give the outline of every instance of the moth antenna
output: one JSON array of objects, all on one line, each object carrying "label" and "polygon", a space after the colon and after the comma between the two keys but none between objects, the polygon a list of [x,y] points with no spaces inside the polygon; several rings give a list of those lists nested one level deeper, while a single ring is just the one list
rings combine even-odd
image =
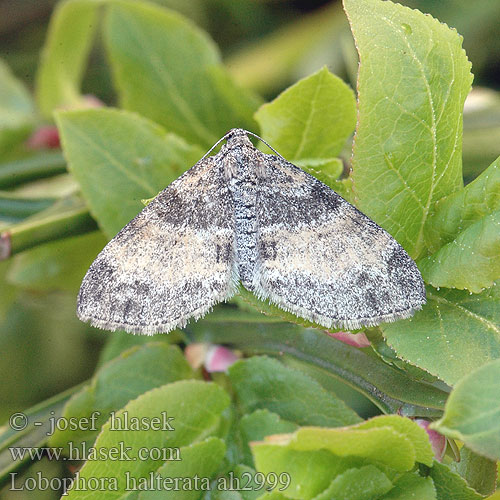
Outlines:
[{"label": "moth antenna", "polygon": [[[245,133],[250,135],[261,141],[263,143],[272,151],[278,156],[284,160],[286,161],[284,157],[271,146],[266,141],[256,134],[245,129]],[[231,130],[216,142],[205,154],[199,161],[201,161],[205,159],[220,143],[227,139],[227,138],[232,132],[232,130]]]},{"label": "moth antenna", "polygon": [[246,133],[258,139],[262,142],[271,150],[275,153],[281,158],[286,161],[284,157],[271,146],[263,139],[259,136],[249,131],[246,131]]},{"label": "moth antenna", "polygon": [[205,159],[220,143],[227,139],[227,138],[231,133],[231,131],[230,131],[227,133],[214,144],[205,154],[198,162],[198,163]]}]

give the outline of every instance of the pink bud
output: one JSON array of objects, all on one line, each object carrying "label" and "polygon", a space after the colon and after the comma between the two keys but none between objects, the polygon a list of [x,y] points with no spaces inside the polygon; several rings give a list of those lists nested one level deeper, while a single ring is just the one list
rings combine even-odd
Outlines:
[{"label": "pink bud", "polygon": [[331,333],[327,332],[328,335],[336,339],[341,341],[346,344],[356,347],[361,348],[370,346],[370,342],[366,336],[364,332],[356,333],[352,333],[341,331],[335,333]]},{"label": "pink bud", "polygon": [[52,149],[59,148],[60,144],[59,133],[56,126],[52,125],[48,125],[46,126],[42,126],[33,132],[31,136],[27,139],[26,146],[29,149],[33,150],[48,149]]},{"label": "pink bud", "polygon": [[425,429],[428,435],[435,458],[440,462],[441,462],[444,456],[446,449],[447,442],[445,437],[436,431],[429,428],[430,422],[424,419],[415,419],[414,421],[421,427]]},{"label": "pink bud", "polygon": [[184,349],[185,356],[188,362],[193,369],[198,369],[203,365],[208,373],[225,371],[239,358],[234,352],[227,348],[219,345],[204,343],[194,343],[189,345]]},{"label": "pink bud", "polygon": [[232,364],[238,360],[238,356],[234,352],[229,349],[225,347],[216,345],[212,345],[209,349],[206,356],[205,361],[205,367],[208,373],[217,372],[222,372],[226,371]]}]

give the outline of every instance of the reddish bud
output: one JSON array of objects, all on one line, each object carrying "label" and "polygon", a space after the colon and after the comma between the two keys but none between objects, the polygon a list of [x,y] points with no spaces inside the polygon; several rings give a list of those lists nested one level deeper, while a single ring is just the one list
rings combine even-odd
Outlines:
[{"label": "reddish bud", "polygon": [[225,347],[216,345],[212,345],[209,349],[205,361],[205,366],[206,370],[210,373],[215,372],[222,372],[226,371],[232,364],[238,360],[238,356],[234,352],[229,349]]},{"label": "reddish bud", "polygon": [[187,346],[185,350],[185,355],[188,362],[194,369],[197,369],[203,365],[208,373],[226,371],[233,363],[239,359],[237,355],[228,348],[218,345],[202,343],[195,343]]},{"label": "reddish bud", "polygon": [[428,435],[435,458],[440,462],[441,462],[444,456],[446,449],[447,442],[445,436],[432,429],[429,428],[430,422],[424,419],[415,419],[414,421],[421,427],[425,429]]},{"label": "reddish bud", "polygon": [[59,133],[57,127],[53,125],[45,125],[47,126],[42,126],[33,132],[31,136],[27,139],[26,143],[26,147],[31,150],[50,149],[60,148],[60,142]]},{"label": "reddish bud", "polygon": [[356,347],[361,348],[370,346],[370,342],[366,336],[364,332],[358,333],[352,333],[342,331],[334,333],[328,333],[328,335],[336,339],[341,341],[346,344]]}]

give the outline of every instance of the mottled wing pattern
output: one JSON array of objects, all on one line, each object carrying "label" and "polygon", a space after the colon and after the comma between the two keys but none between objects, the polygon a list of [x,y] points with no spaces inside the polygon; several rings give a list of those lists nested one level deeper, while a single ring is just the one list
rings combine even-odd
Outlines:
[{"label": "mottled wing pattern", "polygon": [[253,283],[253,291],[262,298],[267,298],[282,308],[326,327],[358,328],[409,317],[425,303],[425,291],[423,281],[415,264],[400,245],[385,231],[328,187],[310,175],[281,158],[271,155],[265,155],[260,165],[265,165],[257,191],[257,260]]},{"label": "mottled wing pattern", "polygon": [[233,295],[237,288],[237,270],[235,262],[234,207],[223,173],[223,168],[212,156],[199,162],[164,190],[111,240],[98,256],[86,274],[79,293],[77,311],[79,318],[101,328],[147,334],[166,332],[185,325],[189,318],[200,318],[215,304]]}]

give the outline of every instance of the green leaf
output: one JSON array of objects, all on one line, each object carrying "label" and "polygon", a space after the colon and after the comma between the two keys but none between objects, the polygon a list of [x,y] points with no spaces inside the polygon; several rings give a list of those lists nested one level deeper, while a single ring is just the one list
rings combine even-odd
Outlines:
[{"label": "green leaf", "polygon": [[30,94],[21,82],[15,78],[10,69],[1,59],[0,62],[0,154],[7,150],[14,140],[15,142],[24,136],[34,123],[34,106]]},{"label": "green leaf", "polygon": [[[306,167],[331,162],[337,157],[348,137],[354,131],[356,116],[355,100],[352,90],[340,79],[324,68],[312,75],[301,80],[286,90],[274,100],[260,107],[255,116],[261,128],[261,134],[279,153],[292,163]],[[337,171],[337,177],[341,173],[342,163]]]},{"label": "green leaf", "polygon": [[43,115],[47,118],[52,118],[52,113],[56,108],[65,107],[73,107],[79,104],[81,100],[80,86],[84,73],[87,60],[92,44],[97,24],[97,11],[100,2],[95,0],[66,0],[58,5],[51,19],[45,45],[43,49],[41,63],[38,70],[36,82],[36,91],[38,106]]},{"label": "green leaf", "polygon": [[[131,430],[113,430],[109,421],[104,426],[95,444],[96,450],[105,453],[121,447],[130,447],[125,457],[131,459],[114,460],[98,459],[86,462],[79,474],[79,481],[87,481],[91,478],[110,481],[116,480],[116,490],[107,489],[106,500],[118,499],[125,491],[127,474],[131,479],[145,477],[163,464],[164,460],[156,460],[152,458],[141,459],[142,450],[164,449],[169,450],[203,440],[215,434],[220,423],[222,413],[229,404],[229,398],[223,389],[215,384],[197,381],[181,381],[165,385],[143,394],[131,402],[115,415],[115,424],[124,427],[126,417],[130,423],[134,417],[151,423],[153,418],[161,418],[162,412],[175,419],[171,422],[174,430]],[[67,497],[69,500],[82,499],[89,500],[102,498],[102,491],[77,490],[75,482]]]},{"label": "green leaf", "polygon": [[460,190],[440,200],[435,204],[434,212],[428,220],[426,228],[426,242],[429,249],[434,252],[447,243],[451,242],[463,231],[476,222],[500,208],[500,157],[472,182]]},{"label": "green leaf", "polygon": [[297,424],[281,419],[280,416],[265,409],[263,410],[257,410],[250,414],[246,414],[240,419],[239,424],[244,450],[244,461],[248,466],[253,464],[249,443],[255,441],[261,441],[267,436],[275,434],[291,433],[297,429]]},{"label": "green leaf", "polygon": [[460,450],[460,461],[454,463],[453,470],[459,473],[466,481],[469,486],[482,495],[488,495],[494,493],[496,487],[497,471],[497,462],[484,457],[475,453],[466,446],[463,446]]},{"label": "green leaf", "polygon": [[500,279],[500,208],[492,213],[478,220],[464,230],[451,242],[447,244],[435,253],[419,261],[419,268],[425,281],[435,287],[447,287],[468,290],[475,293],[479,293],[494,284],[495,280]]},{"label": "green leaf", "polygon": [[464,479],[457,474],[450,470],[450,468],[435,461],[434,465],[430,471],[430,476],[433,480],[437,495],[437,500],[479,500],[484,497],[480,495],[467,485]]},{"label": "green leaf", "polygon": [[268,436],[274,434],[289,433],[294,431],[298,428],[297,424],[281,419],[279,415],[271,412],[266,409],[261,409],[249,414],[243,415],[239,422],[240,428],[247,442],[263,440],[265,436]]},{"label": "green leaf", "polygon": [[428,221],[426,238],[429,248],[436,253],[420,261],[419,266],[426,281],[435,286],[443,286],[469,290],[476,293],[492,285],[494,281],[500,277],[500,238],[498,229],[500,214],[500,159],[497,159],[477,178],[463,189],[454,193],[436,203],[435,212]]},{"label": "green leaf", "polygon": [[193,377],[193,372],[178,347],[167,345],[161,342],[151,342],[145,345],[131,348],[101,367],[92,378],[91,384],[85,387],[71,398],[64,408],[63,416],[67,419],[72,419],[76,421],[91,417],[94,412],[98,413],[91,430],[79,429],[56,430],[50,439],[51,446],[66,446],[71,441],[76,448],[82,442],[92,443],[104,422],[108,420],[111,412],[118,410],[124,406],[131,400],[152,389],[168,383]]},{"label": "green leaf", "polygon": [[393,366],[398,368],[404,372],[406,376],[413,380],[430,384],[436,384],[439,380],[439,378],[416,366],[399,358],[394,350],[388,345],[379,329],[369,330],[368,340],[369,338],[371,345],[374,350],[381,358],[385,362]]},{"label": "green leaf", "polygon": [[362,464],[351,458],[345,459],[338,457],[326,450],[302,451],[292,449],[288,447],[266,442],[251,444],[257,471],[267,474],[274,473],[280,475],[287,474],[290,479],[290,486],[283,491],[288,497],[296,499],[309,499],[319,494],[327,488],[335,477],[348,469]]},{"label": "green leaf", "polygon": [[500,403],[498,386],[500,378],[500,359],[482,366],[459,381],[452,392],[446,404],[443,417],[432,425],[439,432],[451,438],[461,440],[472,450],[493,460],[500,460]]},{"label": "green leaf", "polygon": [[[155,472],[154,476],[163,479],[170,478],[174,480],[181,478],[180,487],[174,489],[175,482],[171,483],[170,488],[153,489],[149,491],[140,491],[139,500],[196,500],[200,498],[200,491],[208,491],[210,486],[209,479],[213,477],[221,463],[225,452],[225,444],[220,438],[212,437],[179,449],[180,461],[168,461]],[[141,483],[137,483],[139,487]]]},{"label": "green leaf", "polygon": [[436,493],[432,479],[429,477],[425,478],[413,473],[405,473],[396,480],[393,488],[388,494],[383,497],[384,500],[407,500],[411,498],[418,500],[437,500]]},{"label": "green leaf", "polygon": [[183,333],[179,330],[172,331],[167,335],[162,333],[153,335],[132,335],[124,331],[119,330],[114,332],[107,332],[108,339],[104,348],[100,351],[99,360],[99,365],[102,365],[118,356],[123,352],[135,346],[140,346],[152,342],[162,342],[168,344],[172,344],[177,343],[183,340]]},{"label": "green leaf", "polygon": [[34,290],[67,290],[73,292],[79,288],[82,279],[89,266],[106,243],[106,239],[101,232],[96,231],[90,233],[54,241],[44,244],[15,256],[8,274],[8,279],[10,283]]},{"label": "green leaf", "polygon": [[231,128],[238,127],[253,129],[255,125],[251,117],[258,104],[257,99],[247,91],[236,86],[222,67],[217,49],[207,35],[177,13],[143,3],[121,1],[112,4],[105,25],[105,37],[116,82],[122,105],[129,110],[137,111],[191,142],[210,147]]},{"label": "green leaf", "polygon": [[[319,180],[333,189],[339,194],[344,189],[350,188],[348,179],[337,180],[343,171],[344,167],[343,161],[339,158],[333,158],[331,159],[321,159],[317,160],[309,159],[296,161],[295,164],[299,166],[315,177]],[[347,196],[348,198],[350,195],[350,191]]]},{"label": "green leaf", "polygon": [[120,500],[139,500],[139,491],[137,490],[132,490],[125,494],[120,496],[119,499]]},{"label": "green leaf", "polygon": [[[256,476],[256,471],[252,468],[242,464],[238,464],[231,469],[228,474],[217,479],[215,487],[215,500],[255,500],[261,496],[262,492],[266,489],[265,479],[262,475]],[[279,478],[277,480],[279,486]]]},{"label": "green leaf", "polygon": [[[324,367],[319,365],[322,363],[318,359],[316,364],[293,357],[287,354],[283,354],[279,359],[283,364],[293,369],[297,369],[308,375],[317,381],[328,392],[334,394],[341,399],[358,414],[366,418],[379,414],[381,410],[361,392],[355,389],[352,385],[347,382],[347,378],[338,377]],[[332,345],[332,350],[336,349]],[[366,349],[367,353],[370,350]]]},{"label": "green leaf", "polygon": [[203,154],[199,148],[187,144],[175,135],[165,135],[165,131],[159,126],[135,114],[111,109],[94,109],[85,111],[59,112],[56,117],[62,140],[64,152],[68,160],[68,166],[78,181],[92,213],[107,236],[111,237],[143,208],[141,199],[154,196],[188,168],[195,164]]},{"label": "green leaf", "polygon": [[265,495],[259,496],[257,500],[286,500],[290,498],[286,496],[278,491],[273,491],[263,494]]},{"label": "green leaf", "polygon": [[353,185],[359,208],[392,234],[405,248],[414,259],[425,253],[425,226],[436,201],[462,187],[461,156],[462,114],[463,104],[471,85],[470,65],[461,46],[461,39],[456,32],[429,16],[394,3],[377,0],[343,0],[356,42],[360,60],[358,79],[358,121],[353,154]]},{"label": "green leaf", "polygon": [[368,465],[359,469],[355,468],[349,469],[335,478],[327,489],[313,499],[316,500],[328,500],[332,499],[339,500],[373,500],[388,492],[392,488],[392,484],[385,474],[376,467],[372,465]]},{"label": "green leaf", "polygon": [[420,447],[421,437],[409,427],[417,424],[394,424],[394,419],[377,417],[367,422],[348,427],[336,428],[312,427],[303,427],[290,434],[269,436],[262,442],[252,442],[251,446],[257,470],[266,473],[273,471],[277,473],[288,472],[292,483],[285,493],[294,498],[310,498],[325,490],[335,478],[349,469],[371,464],[381,466],[390,476],[397,475],[396,471],[402,472],[411,470],[414,466],[416,458],[422,455],[422,451],[416,451],[415,443]]},{"label": "green leaf", "polygon": [[401,417],[397,415],[387,415],[385,416],[378,416],[368,420],[356,426],[357,429],[369,429],[389,426],[401,434],[406,436],[413,444],[415,451],[415,461],[431,466],[433,461],[433,454],[428,436],[424,429],[408,418]]},{"label": "green leaf", "polygon": [[498,285],[478,294],[473,295],[467,292],[456,290],[438,290],[427,287],[427,304],[421,311],[417,312],[413,318],[395,323],[380,325],[388,344],[396,351],[399,356],[438,377],[449,385],[453,385],[461,378],[487,362],[500,357],[500,293]]},{"label": "green leaf", "polygon": [[[249,359],[240,361],[231,366],[229,370],[229,377],[237,394],[238,400],[244,412],[249,413],[259,409],[266,409],[277,414],[284,419],[302,425],[319,425],[335,427],[359,422],[359,417],[339,399],[328,393],[314,380],[300,372],[286,367],[274,359],[263,357],[254,357]],[[311,413],[311,407],[316,410]]]},{"label": "green leaf", "polygon": [[[271,442],[275,445],[287,447],[292,450],[305,451],[326,450],[339,457],[356,457],[366,459],[377,464],[389,467],[401,472],[410,470],[414,465],[416,456],[414,447],[410,439],[390,426],[363,428],[356,425],[351,427],[335,428],[313,427],[301,427],[294,434],[268,437],[263,443]],[[257,443],[252,446],[254,452],[261,445]],[[257,468],[260,469],[257,460],[256,462]]]}]

